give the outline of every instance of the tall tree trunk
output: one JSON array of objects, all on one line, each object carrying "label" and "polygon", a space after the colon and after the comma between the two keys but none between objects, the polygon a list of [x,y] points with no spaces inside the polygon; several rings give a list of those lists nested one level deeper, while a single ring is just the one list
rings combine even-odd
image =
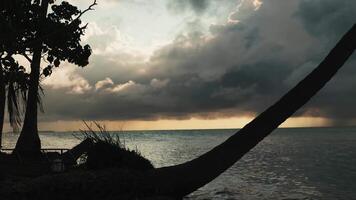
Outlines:
[{"label": "tall tree trunk", "polygon": [[[23,154],[25,153],[28,154],[36,155],[40,154],[41,146],[40,139],[38,133],[37,119],[38,111],[38,94],[39,86],[40,68],[42,52],[42,43],[41,41],[36,44],[33,55],[31,65],[31,70],[29,88],[27,100],[26,111],[22,130],[18,140],[15,148],[15,152]],[[47,15],[48,5],[49,5],[48,0],[42,0],[41,6],[42,10],[42,15],[44,19]],[[39,31],[38,37],[41,38],[41,29]]]},{"label": "tall tree trunk", "polygon": [[1,64],[0,65],[0,149],[2,148],[2,144],[3,130],[4,123],[5,105],[6,96],[5,91],[5,83],[3,71]]},{"label": "tall tree trunk", "polygon": [[36,154],[40,153],[41,146],[40,139],[38,134],[37,119],[38,110],[37,106],[38,98],[39,74],[39,72],[41,57],[42,47],[37,47],[32,59],[31,67],[30,82],[27,100],[26,111],[22,130],[20,135],[16,144],[15,151],[19,153],[24,153],[24,152],[32,154]]}]

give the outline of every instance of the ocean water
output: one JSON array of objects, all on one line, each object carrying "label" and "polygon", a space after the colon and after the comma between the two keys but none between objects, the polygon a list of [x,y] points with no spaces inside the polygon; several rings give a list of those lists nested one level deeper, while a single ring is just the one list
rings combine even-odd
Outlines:
[{"label": "ocean water", "polygon": [[[250,200],[269,199],[300,200],[314,199],[333,200],[340,199],[351,200],[356,198],[356,128],[350,127],[346,128],[310,128],[278,129],[228,170],[212,182],[185,198],[190,200],[217,199],[229,199]],[[149,131],[123,132],[119,133],[122,141],[131,149],[137,149],[157,167],[167,166],[181,163],[195,158],[219,144],[233,134],[237,130],[189,130],[185,131]],[[70,148],[81,142],[74,137],[72,133],[55,133],[41,133],[42,144],[43,148]],[[5,134],[4,148],[12,148],[18,136],[13,134]]]}]

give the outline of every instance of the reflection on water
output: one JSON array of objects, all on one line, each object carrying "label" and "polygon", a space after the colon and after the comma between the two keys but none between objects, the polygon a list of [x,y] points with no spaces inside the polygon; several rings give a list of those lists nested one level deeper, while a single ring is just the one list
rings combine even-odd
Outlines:
[{"label": "reflection on water", "polygon": [[[318,128],[306,129],[279,129],[264,141],[227,171],[215,180],[186,198],[187,199],[286,199],[356,199],[356,151],[354,147],[356,143],[356,128]],[[130,149],[137,149],[157,167],[173,165],[195,158],[220,143],[233,134],[235,130],[196,130],[194,131],[166,131],[134,132],[120,133],[123,140]],[[70,148],[80,142],[70,133],[41,133],[42,144],[44,148]],[[12,134],[7,134],[4,140],[6,148],[13,147],[17,136]]]}]

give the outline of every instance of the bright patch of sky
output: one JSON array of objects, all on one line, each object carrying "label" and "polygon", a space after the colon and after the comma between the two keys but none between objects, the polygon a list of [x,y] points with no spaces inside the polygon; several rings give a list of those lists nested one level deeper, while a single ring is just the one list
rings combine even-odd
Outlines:
[{"label": "bright patch of sky", "polygon": [[[225,0],[220,3],[214,3],[202,13],[197,13],[192,9],[187,9],[180,11],[173,11],[168,5],[169,0],[116,0],[99,0],[95,10],[87,13],[83,18],[83,22],[89,22],[89,34],[87,37],[91,37],[91,33],[108,32],[115,32],[116,38],[112,41],[111,49],[117,50],[128,51],[127,53],[143,54],[145,56],[149,56],[157,49],[175,39],[178,35],[193,31],[198,31],[204,34],[209,34],[209,28],[211,24],[218,24],[226,22],[229,15],[235,8],[226,3],[228,1]],[[85,0],[73,0],[72,3],[84,10],[92,2]],[[93,47],[100,46],[100,41],[94,41]],[[237,5],[238,1],[233,0],[234,4]],[[93,53],[100,53],[98,50]],[[95,28],[97,31],[90,30]],[[233,1],[229,0],[230,4]]]}]

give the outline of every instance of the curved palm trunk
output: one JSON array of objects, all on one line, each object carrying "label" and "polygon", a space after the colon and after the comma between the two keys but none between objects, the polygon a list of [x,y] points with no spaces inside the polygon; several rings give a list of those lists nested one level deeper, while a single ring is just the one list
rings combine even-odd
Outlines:
[{"label": "curved palm trunk", "polygon": [[314,96],[337,72],[344,64],[354,51],[356,47],[356,25],[354,25],[350,31],[346,34],[336,46],[319,66],[277,102],[257,117],[238,132],[223,143],[201,156],[193,160],[180,165],[162,168],[155,170],[153,175],[157,181],[156,187],[175,195],[182,197],[194,191],[208,183],[214,179],[230,167],[244,155],[254,147]]},{"label": "curved palm trunk", "polygon": [[[38,110],[37,106],[38,102],[39,79],[40,75],[40,69],[42,50],[42,42],[39,42],[35,47],[31,64],[31,70],[29,88],[27,100],[26,111],[22,130],[19,138],[16,144],[15,148],[15,152],[23,154],[25,153],[31,155],[39,155],[41,148],[41,144],[38,132],[37,120]],[[42,16],[45,18],[47,14],[48,6],[49,5],[48,0],[42,0],[41,6],[42,10]],[[41,34],[39,30],[39,38]]]}]

